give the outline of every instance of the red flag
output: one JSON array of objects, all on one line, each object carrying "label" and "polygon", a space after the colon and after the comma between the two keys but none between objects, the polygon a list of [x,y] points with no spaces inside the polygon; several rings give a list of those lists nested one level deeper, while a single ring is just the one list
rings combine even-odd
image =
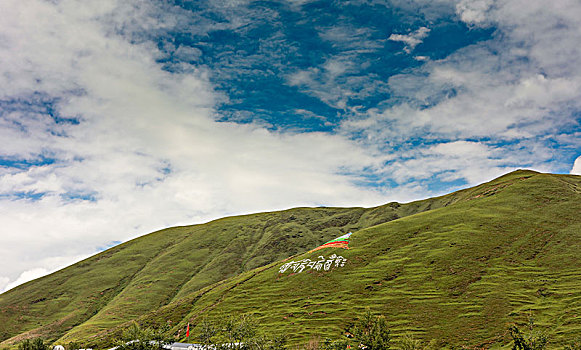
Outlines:
[{"label": "red flag", "polygon": [[187,328],[186,335],[187,339],[189,337],[190,329],[190,324],[188,322]]}]

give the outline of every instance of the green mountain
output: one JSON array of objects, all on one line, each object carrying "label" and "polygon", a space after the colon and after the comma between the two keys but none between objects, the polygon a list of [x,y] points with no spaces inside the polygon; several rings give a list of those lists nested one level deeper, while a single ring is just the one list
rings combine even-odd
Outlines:
[{"label": "green mountain", "polygon": [[[392,203],[374,208],[302,208],[221,219],[206,224],[162,230],[120,245],[48,276],[32,281],[0,295],[0,345],[13,344],[21,339],[38,336],[62,343],[79,339],[92,346],[103,346],[132,319],[147,325],[172,322],[174,334],[179,335],[188,322],[195,326],[202,318],[212,318],[224,314],[254,312],[264,330],[287,334],[292,342],[305,342],[313,336],[339,338],[346,325],[368,308],[375,313],[385,315],[395,337],[410,332],[424,340],[435,339],[451,346],[507,346],[506,326],[510,322],[524,324],[532,313],[539,327],[549,334],[552,348],[581,335],[581,177],[516,171],[485,184],[440,197],[404,204]],[[280,271],[281,266],[292,261],[329,259],[334,254],[345,257],[344,266],[334,265],[328,270],[307,268],[302,272]],[[350,249],[329,248],[307,253],[313,247],[352,230]]]},{"label": "green mountain", "polygon": [[304,252],[346,232],[353,231],[449,204],[454,197],[403,204],[393,203],[374,208],[298,208],[283,211],[225,218],[200,225],[172,228],[152,233],[120,245],[52,274],[25,284],[0,295],[0,341],[8,345],[21,339],[40,336],[54,341],[65,334],[84,336],[118,325],[229,277]]}]

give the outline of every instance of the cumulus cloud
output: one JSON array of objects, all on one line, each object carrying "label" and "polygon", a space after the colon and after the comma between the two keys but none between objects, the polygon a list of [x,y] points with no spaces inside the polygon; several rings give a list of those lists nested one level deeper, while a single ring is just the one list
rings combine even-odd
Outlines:
[{"label": "cumulus cloud", "polygon": [[[581,6],[574,1],[548,5],[542,1],[463,1],[457,4],[456,10],[461,19],[470,25],[490,26],[498,32],[489,40],[470,45],[440,60],[427,62],[414,70],[393,76],[388,80],[393,99],[385,103],[387,107],[373,109],[360,118],[343,121],[343,131],[348,134],[363,134],[365,142],[387,145],[386,151],[395,144],[400,151],[392,165],[396,180],[425,179],[433,175],[451,179],[459,177],[470,183],[481,181],[485,177],[518,167],[530,167],[539,170],[564,172],[569,170],[568,157],[550,144],[558,140],[563,150],[578,149],[581,145],[578,137],[579,123],[578,112],[581,108],[581,68],[579,46],[574,43],[581,40],[581,26],[575,18],[581,14]],[[469,151],[460,157],[453,157],[449,154],[433,155],[444,149],[433,145],[440,144]],[[415,142],[406,148],[407,139]],[[474,149],[476,141],[481,149]]]},{"label": "cumulus cloud", "polygon": [[[319,133],[280,133],[267,130],[257,124],[216,123],[213,107],[220,95],[212,90],[206,69],[194,66],[199,51],[178,49],[180,55],[191,57],[189,69],[178,74],[163,70],[156,58],[162,56],[156,46],[146,40],[136,40],[134,30],[154,30],[172,19],[147,16],[153,5],[143,2],[107,1],[81,5],[76,1],[47,2],[36,0],[3,2],[0,17],[3,29],[0,59],[0,100],[4,103],[0,117],[3,158],[24,161],[23,167],[4,167],[0,175],[1,216],[0,281],[4,290],[54,270],[118,241],[123,241],[153,230],[173,225],[195,223],[226,215],[286,208],[301,205],[366,205],[383,203],[387,198],[383,192],[354,185],[363,169],[377,168],[384,161],[382,157],[341,136]],[[328,74],[338,74],[339,67],[328,64]]]},{"label": "cumulus cloud", "polygon": [[503,157],[504,149],[483,142],[465,141],[454,141],[434,144],[430,146],[420,147],[408,153],[408,157],[387,165],[384,170],[393,180],[403,185],[413,183],[420,186],[423,181],[435,176],[442,182],[451,182],[459,180],[464,180],[471,185],[480,183],[516,169],[515,164],[520,164],[517,159],[510,157]]},{"label": "cumulus cloud", "polygon": [[423,40],[429,35],[430,29],[426,27],[421,27],[415,31],[411,33],[406,35],[400,34],[393,34],[387,39],[393,41],[402,42],[405,44],[404,51],[408,54],[412,52],[417,45],[423,42]]},{"label": "cumulus cloud", "polygon": [[577,175],[581,175],[581,156],[579,156],[575,161],[572,168],[570,172],[570,174]]},{"label": "cumulus cloud", "polygon": [[492,0],[461,0],[456,6],[456,12],[460,17],[462,21],[468,24],[474,25],[478,25],[486,22],[487,18],[487,11],[489,11],[494,1]]},{"label": "cumulus cloud", "polygon": [[[439,1],[428,4],[417,1],[395,1],[394,5],[414,8],[431,20],[453,15],[471,27],[490,27],[497,32],[487,40],[475,43],[440,59],[394,54],[415,64],[383,81],[376,70],[365,71],[375,50],[383,49],[386,39],[372,40],[374,30],[332,26],[317,27],[319,37],[334,49],[311,66],[291,67],[277,77],[304,93],[347,115],[333,133],[274,131],[252,122],[244,124],[217,122],[216,105],[229,98],[215,88],[211,80],[217,73],[240,78],[238,70],[265,60],[268,64],[285,66],[285,54],[294,49],[277,28],[255,56],[232,51],[222,56],[221,73],[201,64],[205,51],[191,46],[150,40],[151,34],[174,28],[202,35],[211,29],[249,31],[254,17],[277,18],[256,7],[251,14],[242,1],[217,4],[227,21],[190,25],[191,18],[154,2],[108,0],[91,3],[69,0],[50,2],[38,0],[7,0],[0,5],[0,154],[6,166],[0,168],[0,291],[64,266],[111,245],[163,227],[207,221],[220,216],[308,205],[372,205],[394,200],[412,200],[453,188],[459,183],[476,184],[516,168],[579,173],[579,157],[571,169],[571,156],[562,152],[579,149],[579,112],[581,108],[581,24],[581,6],[575,1]],[[393,34],[389,40],[402,42],[409,54],[432,32],[424,26],[406,34]],[[169,69],[161,63],[170,55],[180,61],[178,69]],[[296,112],[313,119],[321,116],[306,105]],[[372,108],[357,108],[366,98],[376,100]],[[432,189],[431,183],[456,184]],[[296,1],[294,9],[299,12],[304,1]],[[259,74],[275,74],[261,69]]]}]

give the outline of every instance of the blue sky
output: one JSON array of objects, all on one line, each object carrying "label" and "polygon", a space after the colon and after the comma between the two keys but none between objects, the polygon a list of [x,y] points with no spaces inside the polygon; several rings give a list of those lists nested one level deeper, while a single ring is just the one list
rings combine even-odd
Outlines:
[{"label": "blue sky", "polygon": [[369,206],[424,198],[477,184],[520,167],[555,173],[581,173],[581,22],[581,5],[576,1],[507,0],[277,1],[154,1],[8,0],[0,4],[0,262],[0,290],[4,290],[74,262],[117,243],[163,227],[203,222],[221,216],[301,206]]}]

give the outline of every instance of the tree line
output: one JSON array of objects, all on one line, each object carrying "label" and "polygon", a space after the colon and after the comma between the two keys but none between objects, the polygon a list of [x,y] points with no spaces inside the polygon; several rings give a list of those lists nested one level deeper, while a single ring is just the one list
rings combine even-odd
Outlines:
[{"label": "tree line", "polygon": [[[213,320],[204,319],[198,326],[192,342],[200,344],[207,350],[385,350],[389,349],[404,350],[431,350],[442,349],[441,345],[435,340],[424,342],[415,338],[412,334],[407,334],[396,341],[393,340],[386,319],[382,316],[372,314],[368,309],[358,320],[346,327],[346,336],[338,339],[324,339],[314,338],[301,346],[289,346],[285,335],[279,335],[265,334],[258,331],[258,322],[252,315],[246,314],[235,316],[223,316]],[[125,329],[121,337],[115,340],[116,350],[161,350],[176,341],[170,334],[170,326],[141,328],[136,322]],[[512,340],[512,350],[546,350],[549,343],[549,336],[535,327],[533,318],[529,316],[529,323],[524,327],[520,328],[516,325],[510,325],[507,330]],[[18,350],[53,350],[52,346],[40,338],[23,340],[18,346]],[[563,350],[581,350],[581,338],[563,347]],[[70,343],[65,346],[65,350],[76,350],[81,348],[81,344],[75,343]]]}]

